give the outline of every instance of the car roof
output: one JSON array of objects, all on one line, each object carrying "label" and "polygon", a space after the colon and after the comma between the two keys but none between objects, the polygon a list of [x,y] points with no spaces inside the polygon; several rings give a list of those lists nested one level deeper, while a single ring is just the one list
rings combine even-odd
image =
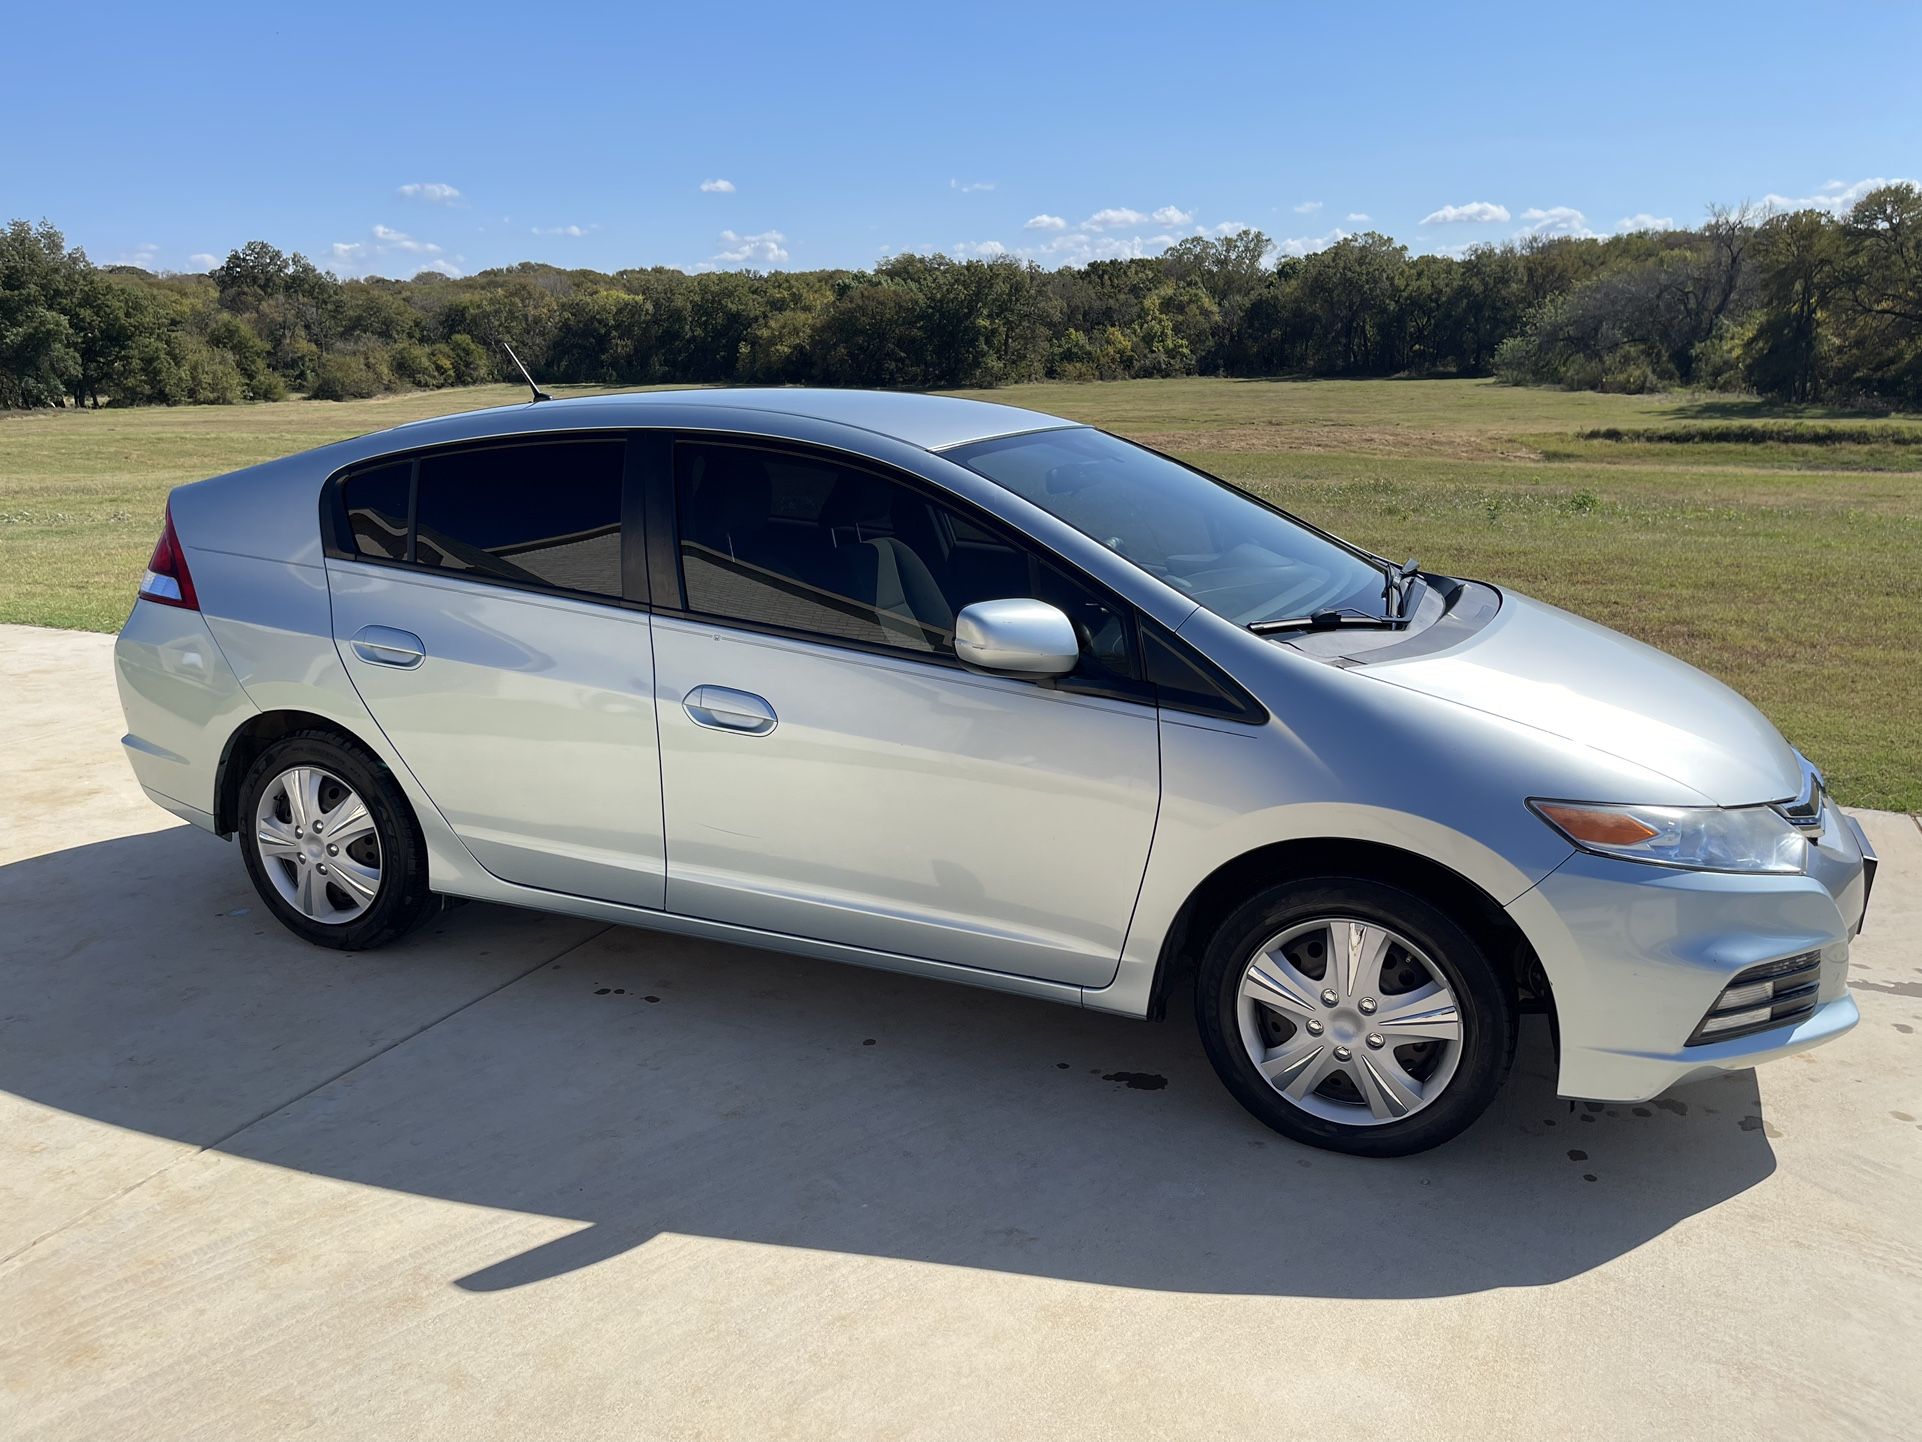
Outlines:
[{"label": "car roof", "polygon": [[[611,425],[649,425],[648,410],[660,406],[734,412],[748,411],[825,421],[861,429],[931,451],[995,437],[1080,424],[1059,417],[1008,405],[952,397],[905,392],[795,387],[733,388],[676,389],[564,398],[539,403],[543,421],[557,418],[563,410],[587,412]],[[392,429],[410,432],[410,439],[437,426],[467,432],[476,417],[527,412],[531,402],[406,423]]]}]

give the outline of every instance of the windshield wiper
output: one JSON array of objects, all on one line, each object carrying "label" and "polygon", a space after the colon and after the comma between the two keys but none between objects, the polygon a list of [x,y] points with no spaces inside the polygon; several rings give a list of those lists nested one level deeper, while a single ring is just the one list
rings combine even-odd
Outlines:
[{"label": "windshield wiper", "polygon": [[1406,618],[1398,615],[1384,615],[1346,607],[1320,610],[1307,615],[1252,622],[1246,628],[1258,636],[1298,630],[1314,631],[1356,627],[1399,629],[1406,623]]},{"label": "windshield wiper", "polygon": [[1384,562],[1386,578],[1383,595],[1390,617],[1404,618],[1407,598],[1412,590],[1411,583],[1419,574],[1419,561],[1411,555],[1398,569]]}]

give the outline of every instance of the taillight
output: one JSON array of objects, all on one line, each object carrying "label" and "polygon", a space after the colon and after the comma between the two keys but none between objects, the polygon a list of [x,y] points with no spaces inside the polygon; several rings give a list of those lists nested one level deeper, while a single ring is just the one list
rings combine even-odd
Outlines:
[{"label": "taillight", "polygon": [[195,610],[199,609],[196,591],[174,524],[169,506],[162,531],[153,552],[139,590],[139,597],[160,604]]}]

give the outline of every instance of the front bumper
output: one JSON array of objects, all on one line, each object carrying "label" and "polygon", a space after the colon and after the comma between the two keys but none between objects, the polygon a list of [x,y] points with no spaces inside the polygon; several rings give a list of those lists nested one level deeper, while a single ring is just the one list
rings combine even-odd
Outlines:
[{"label": "front bumper", "polygon": [[[1578,853],[1507,909],[1534,947],[1551,986],[1560,1039],[1559,1092],[1565,1096],[1628,1102],[1645,1101],[1674,1085],[1719,1071],[1742,1069],[1825,1042],[1854,1026],[1859,1014],[1847,990],[1848,944],[1862,922],[1874,857],[1854,820],[1832,808],[1820,837],[1811,841],[1809,869],[1799,876],[1758,876],[1682,871]],[[1815,1011],[1769,1029],[1719,1042],[1687,1042],[1737,972],[1811,951],[1821,956]]]}]

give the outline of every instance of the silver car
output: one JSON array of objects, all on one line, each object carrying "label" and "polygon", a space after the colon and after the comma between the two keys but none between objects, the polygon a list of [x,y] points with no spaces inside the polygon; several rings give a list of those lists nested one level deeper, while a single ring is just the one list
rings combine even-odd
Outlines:
[{"label": "silver car", "polygon": [[970,983],[1140,1018],[1192,1010],[1212,1065],[1247,1110],[1291,1139],[1358,1154],[1405,1155],[1453,1137],[1485,1110],[1509,1067],[1522,1013],[1548,1014],[1565,1096],[1639,1102],[1688,1079],[1806,1049],[1856,1023],[1845,974],[1875,865],[1860,828],[1826,799],[1821,775],[1737,694],[1669,656],[1519,594],[1376,557],[1183,464],[1091,428],[1013,407],[907,394],[725,389],[558,401],[425,420],[180,488],[115,654],[132,767],[153,801],[240,846],[261,898],[292,931],[320,945],[364,949],[395,940],[446,897],[478,898]]}]

